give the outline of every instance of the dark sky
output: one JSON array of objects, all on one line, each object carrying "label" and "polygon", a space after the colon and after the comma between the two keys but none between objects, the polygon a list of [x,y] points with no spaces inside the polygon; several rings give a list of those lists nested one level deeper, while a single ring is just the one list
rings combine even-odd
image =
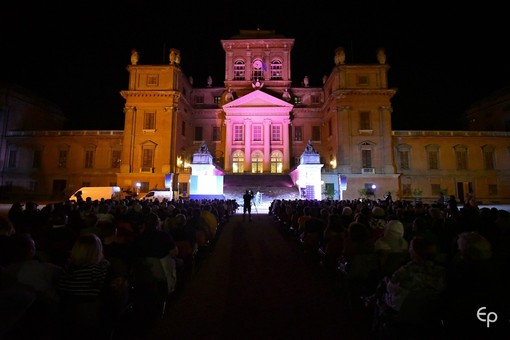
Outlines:
[{"label": "dark sky", "polygon": [[448,2],[405,2],[397,7],[390,1],[311,1],[306,4],[268,1],[235,2],[231,1],[116,1],[86,2],[54,1],[49,5],[42,1],[17,1],[1,5],[3,18],[0,22],[0,81],[17,84],[35,91],[60,106],[69,120],[67,129],[123,129],[123,100],[118,92],[127,88],[130,51],[134,47],[140,51],[140,64],[167,64],[169,47],[181,49],[181,65],[187,76],[193,76],[196,86],[205,86],[207,76],[211,75],[215,85],[221,86],[224,75],[224,55],[220,41],[237,34],[240,29],[270,29],[295,40],[292,57],[292,78],[297,86],[305,75],[309,76],[311,86],[319,86],[323,75],[329,75],[333,67],[334,49],[343,45],[347,54],[346,63],[376,63],[376,48],[386,48],[390,87],[399,90],[393,100],[393,128],[399,130],[440,130],[461,129],[461,116],[468,106],[492,92],[510,85],[510,53],[508,43],[510,29],[505,8],[494,5],[485,10],[478,4],[472,7],[443,8]]}]

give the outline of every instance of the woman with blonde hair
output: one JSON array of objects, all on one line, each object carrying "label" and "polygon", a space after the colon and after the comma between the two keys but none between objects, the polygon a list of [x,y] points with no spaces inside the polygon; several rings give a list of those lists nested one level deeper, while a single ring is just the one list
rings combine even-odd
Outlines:
[{"label": "woman with blonde hair", "polygon": [[85,234],[78,237],[71,250],[69,260],[59,281],[58,287],[62,300],[62,308],[64,319],[64,325],[68,326],[69,336],[77,337],[84,336],[83,338],[100,337],[107,333],[110,326],[109,319],[112,304],[110,299],[111,267],[109,261],[104,258],[102,242],[96,234]]}]

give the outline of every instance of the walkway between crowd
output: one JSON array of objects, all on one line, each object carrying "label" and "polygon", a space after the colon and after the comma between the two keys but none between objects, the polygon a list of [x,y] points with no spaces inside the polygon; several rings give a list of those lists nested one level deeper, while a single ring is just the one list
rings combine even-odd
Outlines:
[{"label": "walkway between crowd", "polygon": [[290,235],[284,233],[273,216],[261,212],[252,214],[253,222],[243,221],[242,213],[233,216],[223,227],[216,243],[192,277],[181,290],[176,292],[167,306],[163,319],[155,322],[148,330],[131,330],[131,326],[136,327],[136,320],[117,330],[117,337],[125,339],[126,335],[143,334],[138,338],[151,339],[329,339],[368,339],[369,328],[349,312],[341,294],[335,291],[331,280],[326,277],[318,264],[307,259],[297,243]]}]

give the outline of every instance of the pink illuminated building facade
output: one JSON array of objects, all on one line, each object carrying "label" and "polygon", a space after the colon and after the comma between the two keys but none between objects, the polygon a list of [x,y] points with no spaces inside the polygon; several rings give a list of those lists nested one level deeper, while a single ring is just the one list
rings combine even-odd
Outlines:
[{"label": "pink illuminated building facade", "polygon": [[[129,191],[139,184],[142,193],[153,189],[169,189],[184,197],[189,196],[193,156],[202,145],[206,146],[215,169],[225,177],[225,197],[245,190],[243,177],[252,179],[251,186],[266,193],[272,199],[285,192],[289,198],[338,199],[356,199],[367,192],[376,199],[391,191],[394,199],[413,199],[418,191],[423,199],[436,200],[442,192],[462,200],[468,194],[473,194],[485,202],[510,202],[510,133],[501,131],[392,131],[392,98],[398,91],[388,85],[389,66],[382,48],[374,52],[374,64],[349,64],[343,48],[339,48],[331,55],[331,72],[317,82],[321,86],[312,86],[307,76],[299,82],[292,78],[291,58],[294,40],[280,35],[273,31],[255,30],[241,30],[239,34],[221,41],[225,56],[225,77],[220,80],[209,78],[205,87],[196,87],[191,78],[182,72],[180,50],[170,49],[167,65],[139,64],[139,51],[132,51],[131,64],[127,66],[129,82],[121,94],[125,101],[124,113],[125,117],[124,130],[118,131],[25,131],[13,130],[6,133],[2,154],[4,158],[2,184],[5,192],[19,187],[37,197],[57,197],[61,191],[70,191],[81,186],[117,185]],[[35,150],[42,150],[43,156],[36,170],[29,161],[21,162],[21,155],[33,158]],[[277,191],[278,183],[292,183],[286,191]],[[236,180],[243,184],[236,187]]]}]

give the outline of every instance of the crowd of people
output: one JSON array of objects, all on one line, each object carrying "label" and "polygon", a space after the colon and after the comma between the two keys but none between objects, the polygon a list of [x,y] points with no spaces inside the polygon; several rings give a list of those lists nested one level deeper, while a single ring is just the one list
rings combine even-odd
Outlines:
[{"label": "crowd of people", "polygon": [[397,200],[273,200],[269,212],[278,220],[283,229],[293,237],[306,254],[330,275],[337,290],[347,295],[352,313],[358,313],[372,327],[375,335],[389,339],[471,338],[475,335],[494,335],[503,330],[508,330],[510,293],[507,288],[510,282],[510,212],[495,208],[479,207],[475,197],[458,206],[455,200],[437,202],[432,204]]},{"label": "crowd of people", "polygon": [[[235,200],[167,200],[150,202],[133,199],[92,201],[87,199],[81,202],[67,201],[49,204],[41,208],[34,202],[14,203],[5,218],[0,218],[0,302],[3,311],[0,337],[8,339],[18,337],[47,338],[111,338],[116,324],[126,313],[138,313],[137,321],[154,319],[163,314],[166,301],[183,287],[214,245],[224,224],[235,214],[239,206]],[[506,288],[510,282],[510,212],[494,208],[480,208],[474,197],[458,207],[451,200],[432,204],[394,200],[273,200],[268,211],[302,249],[304,254],[317,262],[342,294],[347,296],[352,312],[365,316],[377,335],[387,339],[410,338],[442,334],[461,338],[500,330],[508,325],[510,294]],[[243,218],[251,219],[251,196],[244,201]]]},{"label": "crowd of people", "polygon": [[148,321],[163,314],[167,300],[187,283],[193,273],[214,245],[222,226],[238,208],[236,200],[167,200],[150,202],[133,199],[93,201],[86,199],[78,202],[67,201],[48,204],[41,208],[34,202],[14,203],[5,217],[0,218],[0,301],[1,309],[0,338],[11,339],[17,338],[54,339],[78,338],[111,339],[117,322],[127,313],[136,313],[138,322]]}]

